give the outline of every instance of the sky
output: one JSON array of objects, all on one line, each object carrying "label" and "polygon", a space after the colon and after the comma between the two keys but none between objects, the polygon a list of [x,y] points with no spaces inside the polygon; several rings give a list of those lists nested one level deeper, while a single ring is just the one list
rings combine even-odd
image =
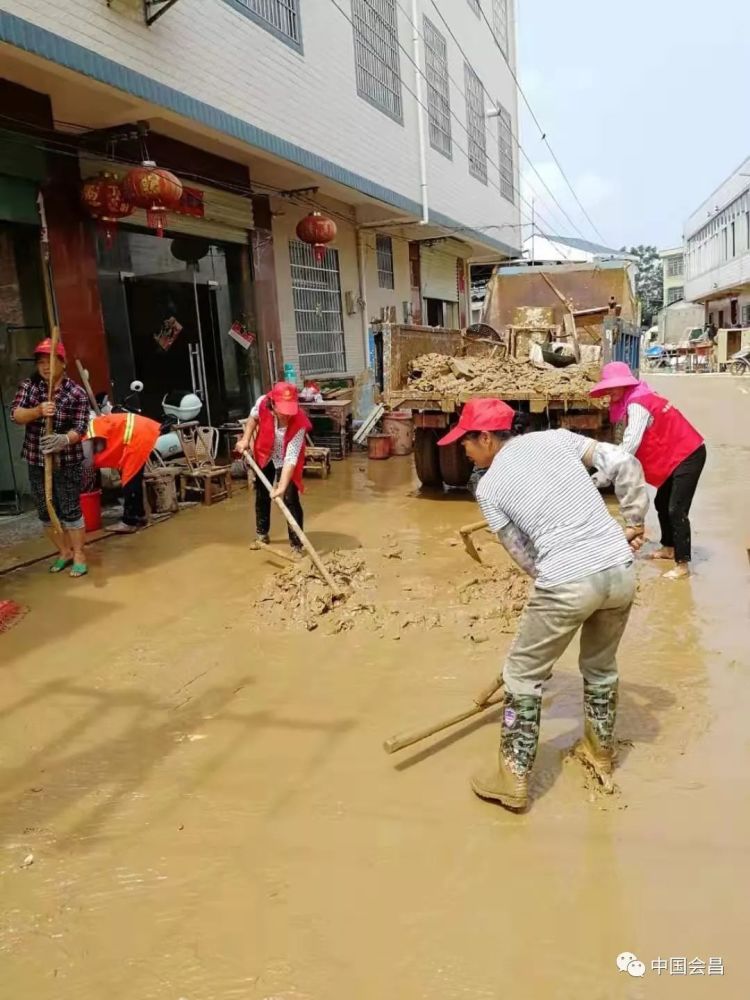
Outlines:
[{"label": "sky", "polygon": [[[561,165],[607,246],[654,244],[661,249],[681,245],[684,221],[750,153],[750,0],[516,0],[518,24],[518,73],[521,86]],[[534,188],[539,229],[602,241],[582,214],[521,99],[521,145],[580,232],[566,220],[521,154],[522,192],[530,202]]]}]

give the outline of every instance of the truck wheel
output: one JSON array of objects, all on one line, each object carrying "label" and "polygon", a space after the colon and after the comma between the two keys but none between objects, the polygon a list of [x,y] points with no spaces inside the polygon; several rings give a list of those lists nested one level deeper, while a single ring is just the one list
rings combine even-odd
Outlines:
[{"label": "truck wheel", "polygon": [[414,443],[414,458],[417,475],[423,486],[430,487],[440,487],[443,481],[441,476],[439,449],[437,443],[439,432],[426,428],[416,428]]},{"label": "truck wheel", "polygon": [[446,485],[453,487],[466,487],[474,467],[466,456],[462,445],[458,442],[439,449],[439,461],[442,478]]}]

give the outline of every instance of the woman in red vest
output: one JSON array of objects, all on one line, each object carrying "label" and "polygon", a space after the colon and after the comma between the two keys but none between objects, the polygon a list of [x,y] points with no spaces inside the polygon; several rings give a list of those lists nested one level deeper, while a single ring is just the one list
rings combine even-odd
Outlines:
[{"label": "woman in red vest", "polygon": [[[282,497],[289,510],[302,529],[304,517],[299,495],[303,492],[303,470],[305,458],[305,440],[312,426],[305,413],[300,409],[296,386],[286,382],[277,382],[269,393],[260,397],[251,411],[242,436],[235,446],[236,453],[243,454],[249,447],[254,435],[253,453],[255,460],[273,486],[270,496],[261,482],[256,482],[256,546],[268,544],[269,540],[272,498]],[[294,554],[301,554],[301,543],[290,527],[287,534]]]},{"label": "woman in red vest", "polygon": [[647,483],[657,488],[655,503],[661,530],[661,548],[648,557],[654,559],[674,560],[676,566],[664,575],[672,580],[687,577],[690,571],[691,549],[690,507],[706,460],[706,448],[702,436],[668,400],[653,391],[647,383],[636,378],[625,363],[613,362],[604,366],[601,381],[589,392],[592,397],[608,396],[610,400],[609,415],[613,423],[628,421],[621,446],[635,456],[641,463]]}]

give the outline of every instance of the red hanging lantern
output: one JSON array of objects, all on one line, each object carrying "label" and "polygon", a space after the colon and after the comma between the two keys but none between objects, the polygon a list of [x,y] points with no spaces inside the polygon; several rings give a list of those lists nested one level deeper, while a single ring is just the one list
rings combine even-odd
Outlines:
[{"label": "red hanging lantern", "polygon": [[146,160],[138,167],[131,169],[122,182],[122,188],[126,198],[134,205],[146,209],[148,225],[156,230],[157,236],[162,237],[167,223],[167,212],[177,210],[183,193],[183,185],[179,178],[166,169],[158,168],[154,162]]},{"label": "red hanging lantern", "polygon": [[296,227],[296,232],[299,239],[304,242],[312,245],[314,256],[317,263],[322,263],[327,249],[326,245],[336,238],[337,232],[337,227],[334,221],[318,211],[313,211],[301,220]]},{"label": "red hanging lantern", "polygon": [[133,214],[133,206],[125,198],[118,178],[106,172],[102,172],[83,182],[81,190],[82,203],[89,213],[98,223],[103,233],[107,248],[111,247],[118,220]]}]

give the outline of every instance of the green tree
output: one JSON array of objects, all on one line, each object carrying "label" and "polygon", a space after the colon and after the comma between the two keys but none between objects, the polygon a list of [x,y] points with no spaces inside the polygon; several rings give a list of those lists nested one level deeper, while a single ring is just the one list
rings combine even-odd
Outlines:
[{"label": "green tree", "polygon": [[657,314],[663,305],[663,266],[656,247],[648,245],[640,245],[623,250],[637,259],[638,274],[636,285],[636,290],[642,306],[642,326],[649,327],[655,323]]}]

